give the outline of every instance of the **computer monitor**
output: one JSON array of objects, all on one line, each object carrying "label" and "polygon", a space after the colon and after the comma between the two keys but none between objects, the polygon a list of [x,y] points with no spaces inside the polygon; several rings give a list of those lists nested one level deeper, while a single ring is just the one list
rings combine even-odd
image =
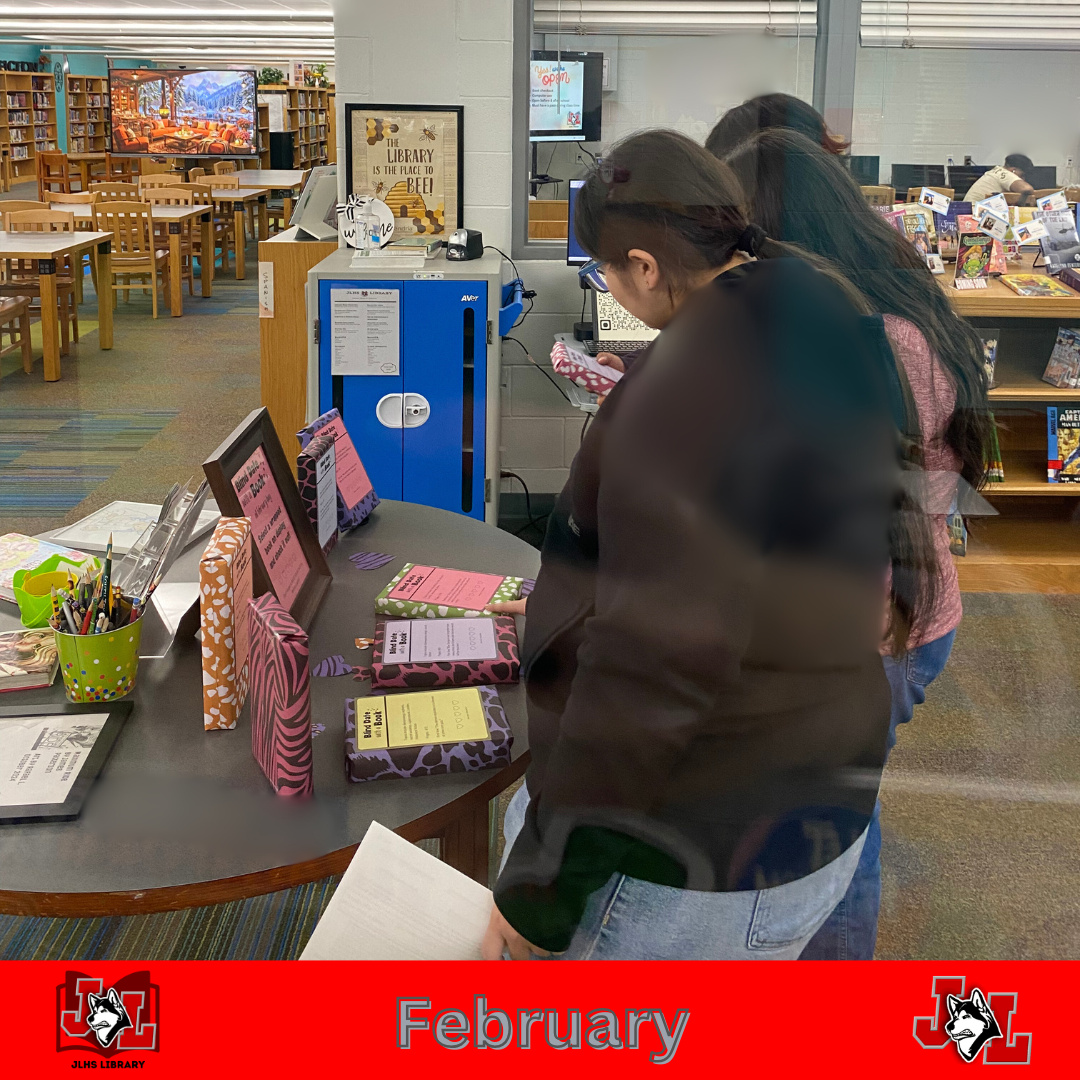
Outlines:
[{"label": "computer monitor", "polygon": [[879,184],[880,162],[880,157],[876,155],[869,156],[845,155],[840,159],[847,167],[856,183],[862,186],[875,186]]},{"label": "computer monitor", "polygon": [[954,199],[963,200],[968,190],[992,166],[984,165],[954,165],[949,170],[949,176],[948,185],[954,189]]},{"label": "computer monitor", "polygon": [[928,186],[945,186],[945,167],[941,165],[919,164],[894,164],[892,166],[892,185],[898,193],[906,193],[910,188]]},{"label": "computer monitor", "polygon": [[568,214],[567,265],[580,266],[590,261],[590,257],[581,247],[577,240],[574,229],[575,209],[577,196],[580,190],[585,185],[585,180],[573,180],[569,181]]},{"label": "computer monitor", "polygon": [[601,137],[603,53],[596,53],[535,50],[532,54],[529,71],[530,85],[530,140],[534,142],[564,141],[597,142]]},{"label": "computer monitor", "polygon": [[1030,171],[1030,175],[1025,176],[1025,180],[1035,189],[1054,188],[1058,186],[1056,166],[1034,166]]}]

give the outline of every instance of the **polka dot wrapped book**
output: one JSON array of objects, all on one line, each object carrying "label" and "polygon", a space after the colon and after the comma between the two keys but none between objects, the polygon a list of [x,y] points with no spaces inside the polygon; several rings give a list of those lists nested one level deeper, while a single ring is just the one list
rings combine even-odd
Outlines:
[{"label": "polka dot wrapped book", "polygon": [[407,563],[375,599],[375,613],[398,618],[474,618],[482,616],[487,604],[520,599],[523,577],[481,573]]}]

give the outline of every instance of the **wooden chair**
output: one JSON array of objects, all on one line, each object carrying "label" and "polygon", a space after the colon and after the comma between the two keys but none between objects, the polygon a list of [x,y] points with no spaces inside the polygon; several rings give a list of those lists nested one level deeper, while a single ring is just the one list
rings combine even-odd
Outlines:
[{"label": "wooden chair", "polygon": [[[85,270],[84,260],[88,262],[93,282],[97,289],[97,264],[93,252],[83,252],[78,258],[75,280],[76,288],[76,302],[80,305],[83,301],[83,291],[82,287]],[[52,206],[62,205],[85,206],[97,201],[97,192],[91,191],[72,193],[54,193],[50,195],[50,202]],[[80,220],[84,222],[82,228],[89,230],[92,226],[92,213],[83,218],[76,217],[76,230],[80,228]]]},{"label": "wooden chair", "polygon": [[0,213],[8,213],[26,210],[50,210],[49,203],[30,200],[3,200],[0,204]]},{"label": "wooden chair", "polygon": [[881,185],[863,186],[860,189],[869,206],[894,206],[896,199],[896,193],[893,187]]},{"label": "wooden chair", "polygon": [[[98,202],[93,205],[94,230],[111,232],[113,249],[111,265],[113,280],[111,284],[114,307],[117,292],[144,287],[131,284],[131,277],[148,279],[151,293],[153,318],[158,319],[158,298],[157,293],[159,277],[163,295],[167,295],[168,283],[168,250],[158,248],[154,234],[151,206],[143,202],[127,201],[123,202]],[[117,282],[116,278],[124,278],[122,283]]]},{"label": "wooden chair", "polygon": [[1071,203],[1080,202],[1080,187],[1072,186],[1074,187],[1065,187],[1064,189],[1067,201]]},{"label": "wooden chair", "polygon": [[138,178],[138,187],[140,191],[153,188],[162,187],[172,187],[176,182],[178,178],[175,174],[168,173],[143,175]]},{"label": "wooden chair", "polygon": [[[217,249],[220,248],[223,271],[229,269],[229,247],[234,231],[232,214],[218,215],[215,211],[212,215],[212,224],[213,250],[207,254],[206,258],[215,259]],[[214,202],[210,188],[198,182],[190,182],[175,185],[174,190],[186,190],[192,196],[192,205],[204,205],[214,208]],[[193,255],[199,259],[201,270],[206,265],[202,248],[202,238],[201,225],[193,222],[192,235]]]},{"label": "wooden chair", "polygon": [[140,193],[138,185],[118,182],[95,183],[90,185],[90,192],[96,194],[98,201],[140,201]]},{"label": "wooden chair", "polygon": [[[21,349],[23,371],[28,374],[32,372],[32,358],[30,328],[30,298],[23,296],[11,296],[0,301],[0,357],[7,355],[17,349]],[[9,344],[5,346],[2,341],[5,334],[9,335]]]},{"label": "wooden chair", "polygon": [[1021,193],[1009,192],[1003,192],[1002,194],[1006,202],[1006,204],[1012,206],[1019,205],[1021,198]]},{"label": "wooden chair", "polygon": [[138,160],[130,157],[115,157],[107,151],[105,157],[104,169],[101,175],[102,182],[111,183],[118,182],[132,184],[138,174]]},{"label": "wooden chair", "polygon": [[240,187],[240,177],[234,173],[227,173],[225,174],[216,174],[199,178],[196,182],[201,183],[205,186],[215,189],[227,189]]},{"label": "wooden chair", "polygon": [[[57,302],[61,329],[61,355],[69,354],[69,340],[79,341],[78,309],[76,301],[74,275],[70,260],[64,257],[56,277]],[[32,209],[4,212],[4,230],[10,232],[74,232],[74,216],[71,212]],[[38,301],[36,311],[44,320],[45,314],[40,305],[40,286],[35,259],[24,262],[16,261],[0,286],[0,296],[24,296]]]},{"label": "wooden chair", "polygon": [[199,167],[188,170],[188,182],[193,182],[197,179],[206,176],[206,169]]},{"label": "wooden chair", "polygon": [[[906,199],[907,202],[918,202],[923,187],[909,187]],[[935,186],[925,185],[931,190],[944,195],[951,200],[954,196],[954,189],[941,186]]]},{"label": "wooden chair", "polygon": [[[163,187],[151,187],[144,190],[144,201],[152,205],[164,205],[189,206],[193,205],[193,195],[189,190]],[[189,283],[189,296],[194,296],[192,224],[192,220],[182,222],[181,241],[181,278]],[[156,226],[159,243],[163,246],[169,245],[164,222],[158,222]]]},{"label": "wooden chair", "polygon": [[6,141],[0,141],[0,192],[6,192],[10,191],[12,182],[12,176],[10,152],[10,143]]},{"label": "wooden chair", "polygon": [[236,164],[233,160],[215,162],[213,166],[213,171],[215,175],[219,175],[232,173],[236,171]]},{"label": "wooden chair", "polygon": [[39,201],[46,201],[46,195],[54,190],[63,193],[71,193],[74,189],[73,182],[81,187],[81,175],[76,167],[69,165],[67,154],[61,151],[38,151],[36,163]]}]

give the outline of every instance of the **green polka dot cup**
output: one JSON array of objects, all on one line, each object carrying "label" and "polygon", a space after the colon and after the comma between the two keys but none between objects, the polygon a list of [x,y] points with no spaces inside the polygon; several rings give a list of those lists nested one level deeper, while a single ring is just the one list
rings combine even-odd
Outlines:
[{"label": "green polka dot cup", "polygon": [[57,632],[55,636],[63,681],[68,700],[75,703],[110,701],[126,696],[134,687],[138,664],[142,618],[133,623],[105,633],[78,636]]}]

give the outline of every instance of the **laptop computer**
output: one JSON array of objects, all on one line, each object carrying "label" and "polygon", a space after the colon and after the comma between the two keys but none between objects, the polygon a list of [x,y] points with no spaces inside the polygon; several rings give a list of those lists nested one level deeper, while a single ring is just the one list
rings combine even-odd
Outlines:
[{"label": "laptop computer", "polygon": [[609,352],[620,356],[633,354],[642,350],[658,335],[659,331],[645,324],[620,305],[609,293],[591,290],[594,337],[581,342],[588,354],[594,356],[601,352]]}]

